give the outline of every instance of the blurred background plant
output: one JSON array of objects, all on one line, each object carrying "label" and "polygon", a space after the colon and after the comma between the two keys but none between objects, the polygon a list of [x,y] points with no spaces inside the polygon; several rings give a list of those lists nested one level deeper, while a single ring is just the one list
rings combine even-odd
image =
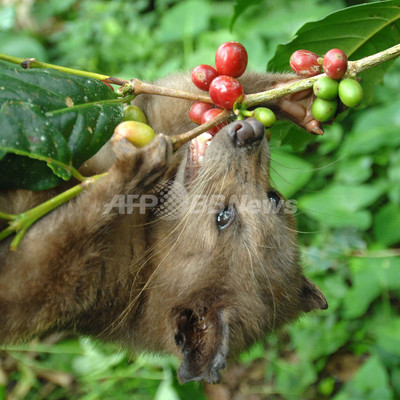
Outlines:
[{"label": "blurred background plant", "polygon": [[[301,249],[306,273],[321,286],[330,304],[329,311],[309,315],[280,333],[255,346],[229,367],[220,386],[195,384],[179,385],[176,380],[177,359],[171,357],[149,356],[130,356],[116,346],[68,336],[51,336],[22,347],[10,347],[0,353],[0,399],[150,399],[165,400],[188,399],[279,399],[392,400],[400,398],[400,120],[400,59],[391,65],[383,81],[375,86],[372,99],[366,108],[348,113],[326,129],[324,137],[314,137],[301,133],[284,138],[278,130],[271,142],[273,181],[284,194],[297,201]],[[264,71],[278,44],[289,41],[304,23],[321,18],[334,11],[363,1],[273,0],[232,1],[194,0],[116,0],[112,1],[80,0],[0,0],[0,52],[22,57],[35,57],[39,60],[128,79],[134,77],[149,81],[178,70],[189,70],[201,63],[212,64],[216,48],[224,41],[237,40],[244,44],[249,54],[249,69]]]}]

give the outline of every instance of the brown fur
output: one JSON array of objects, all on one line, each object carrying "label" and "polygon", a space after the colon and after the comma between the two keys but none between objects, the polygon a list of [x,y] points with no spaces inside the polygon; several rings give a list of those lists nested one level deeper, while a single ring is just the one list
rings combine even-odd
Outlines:
[{"label": "brown fur", "polygon": [[[204,379],[216,383],[228,354],[237,354],[269,332],[296,318],[304,311],[328,307],[322,294],[303,274],[299,263],[294,218],[282,210],[278,213],[264,212],[252,213],[245,204],[236,204],[237,214],[231,226],[219,232],[216,226],[216,213],[197,212],[196,195],[223,194],[226,200],[236,196],[269,203],[269,149],[265,138],[261,143],[242,147],[234,146],[228,136],[229,127],[221,131],[211,142],[204,164],[193,182],[183,182],[186,147],[173,155],[168,136],[158,135],[148,147],[138,150],[127,144],[120,146],[115,157],[109,144],[81,168],[84,173],[101,172],[111,167],[108,175],[78,197],[34,224],[28,231],[16,252],[7,251],[10,239],[0,243],[0,342],[15,343],[51,331],[68,330],[122,343],[132,349],[172,353],[182,356],[179,378],[183,381]],[[152,212],[127,214],[119,214],[117,209],[104,214],[104,207],[117,194],[145,194],[152,190],[157,183],[170,178],[185,185],[189,198],[189,209],[178,219],[156,218]],[[191,102],[143,95],[136,101],[143,109],[155,131],[170,135],[185,132],[193,126],[186,116]],[[19,212],[40,202],[55,192],[36,194],[20,190],[0,194],[0,210],[8,212]],[[286,75],[248,74],[242,79],[247,93],[264,90],[293,77]],[[178,88],[193,89],[187,75],[178,75],[161,82]]]}]

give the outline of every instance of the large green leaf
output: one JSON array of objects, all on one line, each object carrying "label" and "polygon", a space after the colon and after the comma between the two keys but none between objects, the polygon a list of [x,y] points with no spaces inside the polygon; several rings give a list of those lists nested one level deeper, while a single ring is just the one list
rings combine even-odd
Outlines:
[{"label": "large green leaf", "polygon": [[294,194],[308,182],[314,172],[311,164],[303,159],[281,150],[277,149],[271,149],[271,158],[270,171],[272,185],[287,198]]},{"label": "large green leaf", "polygon": [[71,168],[77,168],[87,159],[97,152],[109,138],[122,117],[122,104],[113,91],[101,82],[95,79],[73,75],[53,70],[41,70],[37,69],[25,70],[5,62],[0,63],[0,188],[16,187],[34,190],[41,190],[53,187],[71,177]]},{"label": "large green leaf", "polygon": [[322,225],[332,227],[340,227],[353,226],[362,229],[368,228],[371,224],[371,214],[366,208],[377,200],[381,196],[385,189],[385,185],[373,185],[361,184],[356,186],[352,185],[332,184],[323,190],[316,193],[304,195],[299,198],[299,208],[311,217],[319,221]]}]

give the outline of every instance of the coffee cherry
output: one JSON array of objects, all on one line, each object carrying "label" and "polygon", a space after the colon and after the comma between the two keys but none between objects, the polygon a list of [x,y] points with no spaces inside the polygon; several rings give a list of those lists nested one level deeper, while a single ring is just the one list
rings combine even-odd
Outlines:
[{"label": "coffee cherry", "polygon": [[125,109],[124,108],[122,121],[135,121],[147,124],[147,119],[143,111],[138,107],[133,105],[129,105]]},{"label": "coffee cherry", "polygon": [[269,109],[264,107],[259,107],[254,110],[254,118],[256,119],[264,125],[264,127],[271,127],[276,121],[276,117],[272,110]]},{"label": "coffee cherry", "polygon": [[201,64],[193,69],[191,75],[193,83],[200,89],[206,91],[210,90],[209,89],[210,83],[219,75],[218,73],[212,66],[204,64]]},{"label": "coffee cherry", "polygon": [[297,50],[291,55],[290,60],[290,65],[292,69],[296,74],[304,76],[309,77],[317,75],[321,72],[322,68],[318,61],[318,55],[310,51],[306,50]]},{"label": "coffee cherry", "polygon": [[336,98],[338,93],[338,82],[332,79],[327,76],[323,76],[316,81],[313,86],[313,90],[315,95],[319,98],[326,100],[332,100]]},{"label": "coffee cherry", "polygon": [[[204,113],[201,120],[201,124],[203,124],[209,121],[214,118],[222,112],[224,110],[217,108],[212,108]],[[214,136],[217,132],[225,126],[226,126],[230,123],[227,121],[225,121],[218,124],[209,130],[208,131],[210,134]]]},{"label": "coffee cherry", "polygon": [[347,57],[343,51],[339,49],[333,49],[328,51],[325,55],[323,59],[323,69],[327,76],[331,78],[336,80],[341,78],[345,73],[347,69]]},{"label": "coffee cherry", "polygon": [[361,101],[363,96],[363,90],[361,85],[357,81],[353,79],[348,78],[343,80],[339,84],[339,97],[343,104],[349,107],[354,107],[358,105]]},{"label": "coffee cherry", "polygon": [[189,113],[189,117],[191,121],[199,125],[201,124],[202,117],[205,112],[209,110],[214,108],[212,104],[205,103],[203,102],[197,101],[195,102],[194,102],[190,109]]},{"label": "coffee cherry", "polygon": [[248,61],[248,57],[247,52],[244,46],[239,43],[234,41],[230,41],[220,45],[216,52],[215,58],[215,62],[216,68],[220,75],[225,75],[230,76],[236,78],[242,75],[246,69]]},{"label": "coffee cherry", "polygon": [[235,79],[229,76],[221,75],[213,80],[209,88],[209,92],[211,99],[216,106],[220,108],[228,109],[232,109],[235,102],[239,102],[243,100],[244,96],[244,92],[242,87],[240,83]]},{"label": "coffee cherry", "polygon": [[337,103],[335,100],[331,101],[325,100],[318,98],[316,98],[313,103],[311,110],[313,117],[318,121],[322,122],[326,122],[330,120],[335,114],[337,109]]},{"label": "coffee cherry", "polygon": [[140,122],[134,121],[124,121],[117,126],[114,131],[114,136],[116,140],[126,139],[134,145],[138,147],[142,147],[150,143],[155,136],[155,132],[150,126]]}]

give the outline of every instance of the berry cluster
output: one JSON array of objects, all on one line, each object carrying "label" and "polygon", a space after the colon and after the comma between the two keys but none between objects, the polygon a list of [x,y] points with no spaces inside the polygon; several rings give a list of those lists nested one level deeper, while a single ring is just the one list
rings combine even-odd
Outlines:
[{"label": "berry cluster", "polygon": [[[189,112],[189,117],[195,124],[204,124],[219,114],[225,109],[231,110],[241,103],[244,98],[244,92],[241,84],[236,78],[240,77],[246,70],[248,59],[247,51],[243,45],[234,41],[222,43],[217,50],[215,56],[215,68],[209,65],[202,64],[194,68],[191,75],[193,83],[201,90],[208,91],[211,99],[214,105],[197,101],[192,106]],[[244,106],[243,110],[239,109],[235,112],[242,118],[245,116],[253,116],[266,126],[270,126],[275,122],[276,118],[272,111],[266,108],[259,108],[248,113]],[[213,136],[228,122],[224,122],[216,126],[209,131]]]},{"label": "berry cluster", "polygon": [[341,102],[348,107],[355,107],[360,103],[363,95],[363,91],[361,86],[356,80],[349,78],[344,79],[338,82],[344,75],[347,70],[348,62],[347,57],[343,51],[339,49],[332,49],[327,52],[323,58],[312,52],[307,50],[298,50],[293,53],[290,59],[290,65],[293,71],[302,76],[309,77],[325,72],[326,76],[321,77],[314,83],[313,90],[316,97],[311,110],[313,117],[320,122],[327,122],[335,115],[338,106],[337,99],[338,95]]},{"label": "berry cluster", "polygon": [[[222,44],[217,50],[215,56],[215,68],[209,65],[202,64],[194,68],[191,75],[193,83],[201,90],[208,91],[212,101],[219,108],[214,108],[213,105],[201,102],[195,102],[192,106],[189,112],[189,118],[197,124],[203,124],[215,117],[223,111],[222,109],[233,109],[235,103],[243,100],[244,96],[244,92],[241,84],[235,79],[243,74],[247,66],[248,58],[247,52],[243,45],[237,42],[231,41]],[[225,122],[213,128],[209,131],[213,135],[227,123]]]}]

